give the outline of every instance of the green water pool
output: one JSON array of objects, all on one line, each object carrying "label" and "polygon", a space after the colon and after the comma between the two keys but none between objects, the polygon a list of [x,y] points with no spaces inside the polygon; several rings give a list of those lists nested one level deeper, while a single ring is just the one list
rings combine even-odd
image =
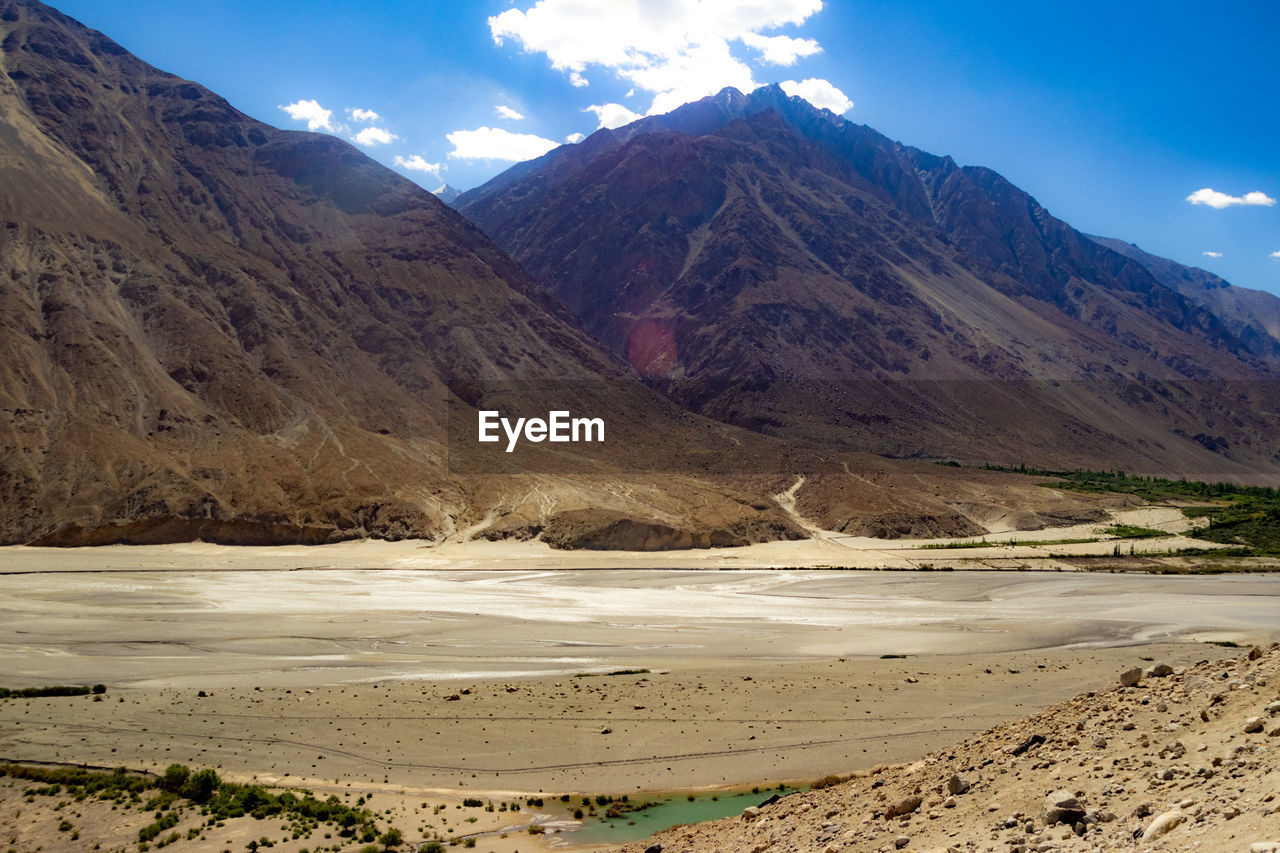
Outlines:
[{"label": "green water pool", "polygon": [[587,817],[581,829],[563,834],[564,840],[574,845],[614,843],[619,844],[644,838],[674,825],[707,821],[739,814],[749,806],[758,805],[773,795],[793,793],[799,789],[791,788],[780,790],[776,788],[753,791],[694,795],[691,800],[688,795],[673,795],[661,798],[647,797],[640,801],[654,803],[642,811],[628,812],[613,820],[604,819],[605,806],[596,806],[600,816],[596,818]]}]

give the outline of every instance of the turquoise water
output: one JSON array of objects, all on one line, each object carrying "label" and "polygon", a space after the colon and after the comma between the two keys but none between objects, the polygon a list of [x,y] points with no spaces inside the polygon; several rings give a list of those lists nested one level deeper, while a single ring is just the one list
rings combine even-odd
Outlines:
[{"label": "turquoise water", "polygon": [[687,795],[674,795],[660,799],[649,797],[633,799],[635,803],[646,801],[656,803],[643,811],[629,812],[612,821],[602,818],[607,806],[596,806],[599,818],[586,818],[582,829],[561,836],[571,844],[620,844],[644,838],[675,825],[713,820],[739,814],[747,807],[757,805],[777,793],[792,793],[799,789],[790,788],[780,792],[776,787],[755,792],[725,792],[697,795],[690,801]]}]

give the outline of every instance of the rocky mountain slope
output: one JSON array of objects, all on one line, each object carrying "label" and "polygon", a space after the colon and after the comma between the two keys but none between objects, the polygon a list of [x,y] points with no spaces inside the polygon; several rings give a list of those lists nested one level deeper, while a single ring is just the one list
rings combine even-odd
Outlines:
[{"label": "rocky mountain slope", "polygon": [[[431,195],[331,136],[281,131],[254,121],[202,87],[149,67],[103,36],[36,2],[0,3],[0,218],[1,322],[0,421],[0,540],[37,542],[158,541],[202,537],[235,542],[318,541],[364,534],[438,536],[482,520],[504,503],[555,490],[535,478],[506,489],[456,474],[466,461],[448,454],[448,407],[480,404],[488,383],[531,405],[533,380],[578,384],[577,402],[626,432],[651,428],[678,439],[708,430],[648,391],[559,309],[545,302],[521,270],[476,229]],[[598,496],[600,484],[560,482],[570,507],[586,503],[679,516],[693,502],[716,524],[735,523],[776,535],[787,526],[775,509],[753,510],[731,489],[695,481],[630,501]],[[577,467],[615,472],[629,463],[616,443]]]},{"label": "rocky mountain slope", "polygon": [[1205,662],[1180,670],[1141,661],[1109,690],[1086,694],[1018,722],[1002,725],[905,766],[877,767],[833,787],[792,796],[723,821],[675,828],[621,849],[625,853],[780,853],[784,851],[964,853],[968,851],[1087,851],[1107,853],[1123,850],[1272,852],[1280,849],[1280,648],[1255,649],[1235,660]]},{"label": "rocky mountain slope", "polygon": [[[847,476],[878,484],[870,499],[837,489],[827,511],[842,522],[874,528],[891,515],[895,530],[969,532],[1015,505],[1031,519],[1096,514],[1089,499],[1059,496],[1016,477],[1000,490],[933,466],[918,467],[779,441],[690,414],[645,386],[633,368],[603,349],[488,238],[433,195],[331,136],[277,130],[249,118],[206,89],[148,66],[102,35],[33,0],[0,1],[0,541],[66,545],[203,539],[235,543],[318,542],[354,537],[541,536],[562,547],[663,548],[733,544],[804,534],[775,498],[803,472],[817,473],[800,498]],[[514,453],[474,442],[478,407],[532,418],[556,406],[606,421],[606,442],[592,445],[527,444]],[[945,491],[964,499],[953,507],[938,497]]]},{"label": "rocky mountain slope", "polygon": [[1269,293],[1234,286],[1220,277],[1200,268],[1188,267],[1146,252],[1135,245],[1118,239],[1090,236],[1092,240],[1142,264],[1159,282],[1207,308],[1220,318],[1251,352],[1261,356],[1274,357],[1280,354],[1280,298]]},{"label": "rocky mountain slope", "polygon": [[927,154],[766,87],[747,95],[732,90],[551,152],[463,195],[455,205],[506,248],[603,343],[678,401],[697,412],[761,432],[867,449],[887,455],[1130,469],[1221,478],[1248,478],[1280,472],[1280,445],[1269,418],[1280,362],[1210,305],[1162,284],[1145,266],[1074,231],[996,173]]}]

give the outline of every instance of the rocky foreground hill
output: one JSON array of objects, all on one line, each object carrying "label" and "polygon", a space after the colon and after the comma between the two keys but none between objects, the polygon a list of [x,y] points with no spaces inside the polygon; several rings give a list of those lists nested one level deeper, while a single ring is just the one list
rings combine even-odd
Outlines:
[{"label": "rocky foreground hill", "polygon": [[1256,648],[1238,657],[1176,669],[1148,660],[1122,675],[1111,689],[1085,694],[1020,721],[1000,726],[929,755],[911,765],[879,767],[828,788],[788,797],[715,823],[678,827],[621,849],[626,853],[745,853],[911,851],[922,853],[1027,853],[1031,851],[1195,851],[1219,853],[1273,853],[1280,850],[1280,646],[1264,651]]}]

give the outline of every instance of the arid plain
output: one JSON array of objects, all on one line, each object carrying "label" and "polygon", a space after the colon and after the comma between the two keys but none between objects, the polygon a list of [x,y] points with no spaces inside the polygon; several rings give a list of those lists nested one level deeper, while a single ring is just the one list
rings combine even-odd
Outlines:
[{"label": "arid plain", "polygon": [[[835,548],[870,566],[888,555],[820,540],[662,555],[557,553],[537,543],[354,543],[306,548],[229,548],[203,544],[85,549],[9,548],[0,553],[0,668],[9,686],[102,682],[107,700],[33,699],[0,704],[0,756],[159,770],[174,762],[216,769],[227,778],[390,796],[402,811],[417,800],[638,793],[775,784],[899,763],[1115,680],[1117,672],[1153,659],[1179,666],[1224,652],[1209,642],[1267,643],[1277,636],[1280,589],[1274,574],[1187,576],[1072,571],[1041,554],[1048,571],[782,570]],[[899,541],[895,553],[973,567],[1016,564],[1027,544],[994,544],[990,555],[934,550]],[[523,836],[524,849],[549,842]],[[1052,532],[1019,535],[1051,541]]]}]

